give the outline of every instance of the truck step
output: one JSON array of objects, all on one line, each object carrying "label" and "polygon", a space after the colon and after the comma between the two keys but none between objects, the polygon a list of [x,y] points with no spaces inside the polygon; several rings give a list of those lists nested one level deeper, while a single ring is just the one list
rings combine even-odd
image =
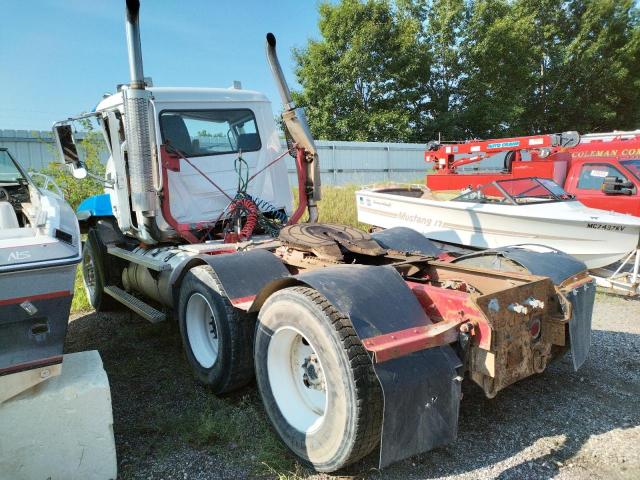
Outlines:
[{"label": "truck step", "polygon": [[113,255],[118,257],[143,266],[154,271],[162,271],[170,269],[172,267],[167,263],[146,255],[142,255],[114,246],[109,246],[107,249],[108,254]]},{"label": "truck step", "polygon": [[116,286],[106,286],[103,291],[144,318],[152,323],[157,323],[166,320],[166,315],[162,312],[149,305],[120,288]]}]

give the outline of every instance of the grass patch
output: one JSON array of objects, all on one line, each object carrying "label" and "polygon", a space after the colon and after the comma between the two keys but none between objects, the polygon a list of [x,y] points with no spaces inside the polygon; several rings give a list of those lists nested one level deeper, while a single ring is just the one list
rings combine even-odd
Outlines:
[{"label": "grass patch", "polygon": [[87,297],[86,292],[83,285],[82,276],[82,268],[81,263],[77,268],[74,287],[74,296],[72,301],[71,310],[72,313],[76,313],[88,311],[92,311],[92,308]]},{"label": "grass patch", "polygon": [[366,230],[370,226],[358,222],[357,215],[355,192],[362,187],[353,185],[348,185],[341,187],[324,187],[322,190],[322,199],[319,203],[319,221],[323,223],[333,223],[337,224],[350,225]]},{"label": "grass patch", "polygon": [[167,420],[160,420],[157,425],[164,434],[177,435],[184,441],[195,447],[213,454],[226,454],[225,459],[231,462],[251,465],[255,474],[279,474],[288,475],[300,471],[300,467],[269,425],[259,398],[256,392],[252,394],[245,394],[236,402],[226,399],[216,398],[204,405],[197,411],[190,410]]}]

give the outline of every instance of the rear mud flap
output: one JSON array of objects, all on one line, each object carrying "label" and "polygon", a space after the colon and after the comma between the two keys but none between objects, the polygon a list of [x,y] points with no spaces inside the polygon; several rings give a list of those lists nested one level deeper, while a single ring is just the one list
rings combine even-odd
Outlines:
[{"label": "rear mud flap", "polygon": [[453,442],[457,434],[458,415],[461,392],[461,382],[456,379],[456,369],[461,366],[460,361],[451,348],[447,346],[416,352],[410,355],[379,364],[374,364],[374,369],[383,389],[384,401],[384,412],[380,451],[380,468],[413,455]]},{"label": "rear mud flap", "polygon": [[[380,452],[380,467],[452,442],[456,437],[460,396],[460,386],[457,369],[462,363],[451,347],[445,346],[416,352],[410,355],[374,365],[374,370],[382,387],[384,407]],[[295,278],[312,287],[324,295],[338,310],[349,316],[356,332],[361,339],[428,324],[429,320],[415,297],[399,274],[391,267],[352,265],[345,265],[305,272]]]},{"label": "rear mud flap", "polygon": [[592,281],[571,291],[567,295],[568,299],[572,306],[572,316],[569,322],[569,327],[570,343],[574,369],[577,371],[585,361],[588,356],[591,340],[592,312],[595,299],[596,287],[595,282]]}]

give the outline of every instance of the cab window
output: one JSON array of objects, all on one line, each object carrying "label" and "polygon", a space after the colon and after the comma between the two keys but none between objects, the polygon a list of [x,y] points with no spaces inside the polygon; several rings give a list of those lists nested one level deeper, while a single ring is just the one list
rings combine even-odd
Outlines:
[{"label": "cab window", "polygon": [[253,112],[247,109],[216,109],[214,110],[163,111],[160,116],[160,124],[163,142],[178,150],[184,155],[189,157],[206,156],[241,152],[248,152],[260,150],[261,142]]},{"label": "cab window", "polygon": [[611,176],[616,176],[624,181],[628,180],[626,176],[619,171],[616,167],[606,164],[584,164],[581,170],[577,188],[584,190],[601,190],[601,187],[606,177]]},{"label": "cab window", "polygon": [[640,180],[640,159],[634,159],[630,160],[627,160],[621,161],[621,164],[631,172],[636,178]]}]

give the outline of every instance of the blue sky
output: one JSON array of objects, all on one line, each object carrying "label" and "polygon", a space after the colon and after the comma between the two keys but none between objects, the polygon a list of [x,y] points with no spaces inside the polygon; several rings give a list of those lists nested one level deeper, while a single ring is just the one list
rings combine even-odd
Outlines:
[{"label": "blue sky", "polygon": [[[1,2],[2,20],[0,28],[0,129],[49,129],[54,121],[92,109],[105,92],[114,92],[116,84],[129,82],[124,31],[124,0],[14,0]],[[152,77],[156,86],[196,86],[229,87],[234,80],[240,80],[244,88],[258,90],[267,94],[278,110],[279,98],[264,56],[264,37],[269,30],[277,36],[280,58],[289,81],[295,88],[291,48],[304,46],[309,38],[318,38],[317,0],[236,1],[208,0],[141,0],[141,28],[145,75]]]}]

